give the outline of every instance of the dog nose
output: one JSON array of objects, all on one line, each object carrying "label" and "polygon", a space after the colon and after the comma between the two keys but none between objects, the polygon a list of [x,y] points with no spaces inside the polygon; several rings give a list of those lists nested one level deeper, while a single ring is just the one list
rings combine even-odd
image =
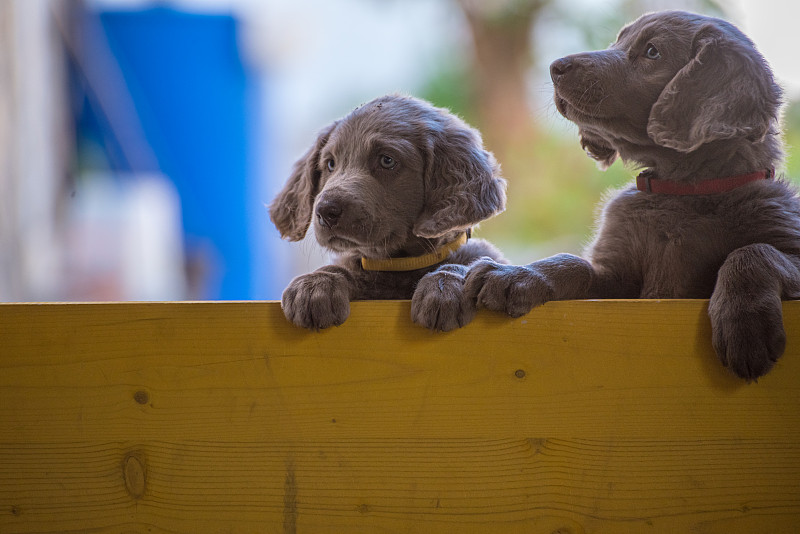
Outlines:
[{"label": "dog nose", "polygon": [[331,228],[336,225],[342,213],[342,208],[337,202],[329,200],[321,200],[316,209],[316,214],[321,225]]},{"label": "dog nose", "polygon": [[563,57],[552,62],[550,66],[550,72],[551,78],[555,83],[559,77],[565,74],[573,68],[573,59],[570,57]]}]

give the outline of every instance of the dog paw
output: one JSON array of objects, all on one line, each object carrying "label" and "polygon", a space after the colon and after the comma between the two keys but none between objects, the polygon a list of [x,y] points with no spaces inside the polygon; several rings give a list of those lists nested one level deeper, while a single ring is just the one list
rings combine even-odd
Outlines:
[{"label": "dog paw", "polygon": [[292,281],[283,293],[281,305],[287,319],[297,326],[314,330],[318,330],[342,324],[349,317],[349,295],[346,289],[346,285],[336,273],[316,271],[311,273],[299,276]]},{"label": "dog paw", "polygon": [[413,295],[411,305],[411,315],[412,321],[431,330],[447,332],[465,326],[474,318],[476,311],[474,301],[467,299],[464,290],[464,276],[450,271],[441,270],[426,275],[419,282]]},{"label": "dog paw", "polygon": [[784,352],[786,337],[782,322],[782,311],[780,299],[776,297],[768,299],[734,303],[712,298],[709,309],[712,325],[712,341],[716,353],[723,365],[739,377],[748,381],[754,381],[768,372]]},{"label": "dog paw", "polygon": [[552,287],[545,277],[530,266],[519,266],[500,264],[488,258],[483,258],[472,264],[466,277],[465,288],[465,295],[479,306],[490,310],[504,312],[513,317],[519,317],[527,313],[533,308],[553,299],[553,291]]}]

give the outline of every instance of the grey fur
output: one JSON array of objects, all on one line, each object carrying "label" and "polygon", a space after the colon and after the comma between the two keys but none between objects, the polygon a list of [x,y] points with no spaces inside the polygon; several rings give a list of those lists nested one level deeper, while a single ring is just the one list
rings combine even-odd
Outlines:
[{"label": "grey fur", "polygon": [[[678,196],[643,193],[632,186],[610,194],[599,219],[597,234],[583,258],[562,254],[524,266],[501,265],[488,259],[474,263],[467,276],[466,293],[484,307],[518,316],[549,300],[591,298],[710,298],[709,312],[713,333],[713,345],[721,362],[739,377],[752,381],[768,372],[784,351],[785,340],[780,300],[800,298],[800,206],[795,190],[782,180],[761,180],[724,193],[695,196]],[[627,163],[639,165],[658,178],[690,183],[781,166],[783,153],[779,127],[782,94],[768,66],[751,41],[730,23],[714,18],[676,11],[647,14],[624,28],[608,50],[573,55],[554,61],[551,67],[557,110],[579,126],[582,147],[603,165],[609,165],[618,155]]]},{"label": "grey fur", "polygon": [[[282,295],[282,307],[288,320],[299,326],[316,330],[344,323],[349,314],[349,301],[368,299],[412,299],[412,319],[432,329],[449,330],[467,323],[475,312],[474,302],[463,299],[463,283],[467,264],[484,255],[505,262],[499,251],[485,240],[471,239],[439,265],[413,271],[397,272],[364,271],[360,264],[361,256],[374,259],[423,255],[456,238],[461,232],[502,211],[505,206],[505,181],[492,154],[484,149],[479,133],[449,112],[413,97],[390,95],[373,100],[322,130],[313,146],[295,165],[292,176],[270,206],[270,217],[283,236],[294,241],[302,239],[313,221],[317,242],[337,255],[333,264],[293,279]],[[387,169],[381,165],[387,155],[395,165]],[[432,293],[438,295],[436,308],[430,310]]]}]

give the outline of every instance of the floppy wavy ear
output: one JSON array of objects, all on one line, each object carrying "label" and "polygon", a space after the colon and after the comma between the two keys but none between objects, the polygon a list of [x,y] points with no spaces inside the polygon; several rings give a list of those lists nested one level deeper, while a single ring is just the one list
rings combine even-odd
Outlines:
[{"label": "floppy wavy ear", "polygon": [[770,67],[747,38],[719,28],[714,25],[705,25],[695,35],[693,46],[693,59],[674,76],[664,89],[651,110],[647,130],[649,137],[659,144],[683,152],[690,152],[711,141],[743,137],[756,141],[761,140],[772,130],[777,121],[782,95],[781,88],[775,83]]},{"label": "floppy wavy ear", "polygon": [[607,169],[616,159],[618,155],[617,150],[611,147],[609,143],[600,137],[590,134],[586,130],[579,128],[580,143],[585,152],[593,159],[597,161],[599,167],[603,170]]},{"label": "floppy wavy ear", "polygon": [[318,192],[321,173],[318,167],[320,152],[327,142],[330,135],[338,123],[337,121],[323,129],[319,134],[315,144],[294,164],[292,174],[282,190],[275,198],[269,206],[270,218],[280,232],[281,237],[293,241],[299,241],[305,236],[311,221],[314,198]]},{"label": "floppy wavy ear", "polygon": [[505,180],[501,177],[499,165],[492,154],[484,149],[479,133],[459,120],[455,119],[442,130],[432,135],[428,144],[425,183],[426,204],[413,229],[415,235],[428,238],[435,238],[457,229],[466,229],[504,210],[506,201]]}]

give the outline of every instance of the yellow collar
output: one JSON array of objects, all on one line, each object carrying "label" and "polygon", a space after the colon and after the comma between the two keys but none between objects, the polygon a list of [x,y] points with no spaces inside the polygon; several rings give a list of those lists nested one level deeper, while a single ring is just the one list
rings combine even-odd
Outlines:
[{"label": "yellow collar", "polygon": [[458,236],[455,240],[442,246],[435,251],[421,256],[383,259],[372,259],[361,257],[361,264],[363,269],[369,271],[409,271],[429,267],[443,261],[451,253],[467,242],[468,236],[466,231]]}]

